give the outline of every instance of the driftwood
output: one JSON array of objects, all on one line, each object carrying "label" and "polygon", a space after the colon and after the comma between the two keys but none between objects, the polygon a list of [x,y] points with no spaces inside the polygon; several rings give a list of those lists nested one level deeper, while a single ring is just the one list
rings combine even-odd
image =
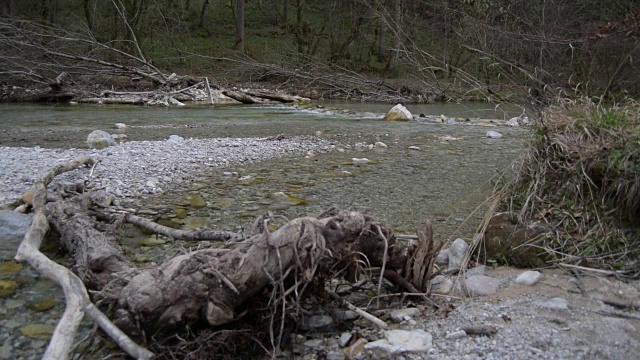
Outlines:
[{"label": "driftwood", "polygon": [[298,96],[294,96],[281,93],[274,93],[263,91],[250,90],[252,91],[246,91],[245,93],[249,95],[254,97],[266,99],[285,103],[289,103],[303,101],[310,101],[309,99]]},{"label": "driftwood", "polygon": [[225,231],[205,230],[198,230],[186,231],[170,228],[132,214],[127,214],[125,217],[125,221],[130,223],[147,229],[156,233],[170,237],[174,239],[189,240],[194,241],[199,240],[222,241],[239,241],[244,237],[237,233]]},{"label": "driftwood", "polygon": [[262,100],[251,96],[243,92],[234,91],[230,90],[226,90],[221,93],[226,96],[240,102],[244,104],[254,104],[263,102]]},{"label": "driftwood", "polygon": [[[17,253],[16,259],[27,260],[36,270],[62,284],[67,298],[67,309],[53,337],[45,358],[67,358],[80,320],[84,313],[95,319],[102,329],[133,357],[144,359],[154,355],[130,340],[125,334],[144,338],[164,331],[202,323],[218,326],[238,320],[256,298],[264,298],[266,290],[270,292],[272,346],[279,346],[284,333],[285,318],[297,318],[305,314],[300,309],[300,303],[304,296],[329,294],[380,327],[386,326],[382,321],[324,289],[324,279],[338,275],[356,278],[362,264],[375,274],[375,269],[395,283],[415,293],[420,291],[399,275],[407,270],[414,272],[406,263],[410,257],[416,265],[415,244],[406,241],[398,242],[392,231],[369,216],[354,212],[345,213],[331,210],[317,217],[304,217],[292,220],[271,233],[268,229],[269,216],[260,219],[263,224],[261,232],[244,239],[235,233],[216,231],[183,232],[166,228],[134,215],[115,216],[107,210],[97,205],[104,194],[99,191],[90,191],[63,200],[61,195],[48,194],[53,201],[47,204],[46,185],[58,174],[92,162],[91,158],[84,157],[51,169],[36,185],[36,192],[34,224]],[[170,259],[154,267],[138,269],[123,255],[116,229],[124,222],[129,222],[175,238],[225,240],[224,248],[211,248],[194,251]],[[59,233],[63,244],[74,257],[73,272],[50,261],[37,250],[49,223]],[[84,286],[91,288],[93,297],[113,309],[113,323],[92,304]],[[275,341],[274,318],[276,313],[280,314],[280,330]],[[427,277],[431,268],[422,266],[418,272]],[[428,259],[434,250],[429,246],[423,259]],[[430,239],[430,235],[420,234],[421,240]]]},{"label": "driftwood", "polygon": [[78,102],[82,103],[105,104],[116,104],[137,105],[143,105],[146,103],[146,99],[142,97],[137,97],[115,98],[108,98],[84,98],[78,99]]},{"label": "driftwood", "polygon": [[73,273],[66,268],[52,261],[40,252],[39,248],[43,239],[49,228],[49,223],[45,213],[46,187],[56,175],[72,170],[82,165],[92,164],[93,160],[88,157],[81,157],[73,161],[59,165],[51,169],[34,184],[35,194],[33,206],[35,211],[32,223],[19,248],[15,258],[18,261],[26,261],[41,274],[62,286],[66,300],[66,309],[56,328],[45,353],[42,359],[68,359],[73,349],[74,337],[85,313],[95,320],[105,332],[124,350],[130,355],[138,359],[149,359],[153,357],[152,353],[136,344],[118,328],[114,326],[106,316],[96,308],[90,300],[83,282]]}]

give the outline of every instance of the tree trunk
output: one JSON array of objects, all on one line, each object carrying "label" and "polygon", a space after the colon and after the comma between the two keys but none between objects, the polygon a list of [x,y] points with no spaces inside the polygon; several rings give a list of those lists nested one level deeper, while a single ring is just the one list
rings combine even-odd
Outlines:
[{"label": "tree trunk", "polygon": [[92,33],[95,29],[95,25],[96,5],[96,0],[83,0],[83,8],[87,22],[87,26]]},{"label": "tree trunk", "polygon": [[289,0],[283,0],[283,26],[286,28],[288,25],[288,16]]},{"label": "tree trunk", "polygon": [[0,0],[0,14],[7,16],[14,16],[16,12],[16,0]]},{"label": "tree trunk", "polygon": [[201,10],[199,23],[198,27],[202,28],[204,25],[204,20],[207,7],[208,6],[210,5],[210,0],[205,0],[204,2]]},{"label": "tree trunk", "polygon": [[297,9],[296,10],[296,35],[298,47],[298,53],[303,54],[303,47],[304,37],[303,30],[302,7],[302,0],[296,0]]},{"label": "tree trunk", "polygon": [[236,0],[236,9],[235,13],[236,27],[236,49],[243,53],[244,53],[245,35],[245,10],[244,12],[245,4],[245,0]]},{"label": "tree trunk", "polygon": [[401,44],[402,28],[401,30],[402,12],[402,0],[393,0],[393,19],[391,25],[393,29],[392,34],[393,38],[392,43],[392,47],[389,51],[389,55],[387,64],[385,70],[385,75],[390,76],[394,74],[395,72],[399,57],[399,52]]}]

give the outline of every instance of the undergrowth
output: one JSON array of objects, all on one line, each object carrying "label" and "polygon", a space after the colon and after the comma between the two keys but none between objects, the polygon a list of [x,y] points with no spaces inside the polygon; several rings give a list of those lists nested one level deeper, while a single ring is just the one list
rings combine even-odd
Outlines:
[{"label": "undergrowth", "polygon": [[570,100],[563,99],[548,109],[534,128],[534,135],[525,153],[516,166],[515,178],[502,190],[503,203],[518,215],[519,222],[525,225],[537,220],[553,230],[527,244],[542,249],[551,261],[611,270],[634,276],[640,275],[640,160],[640,104],[634,101],[608,106],[597,104],[588,99]]}]

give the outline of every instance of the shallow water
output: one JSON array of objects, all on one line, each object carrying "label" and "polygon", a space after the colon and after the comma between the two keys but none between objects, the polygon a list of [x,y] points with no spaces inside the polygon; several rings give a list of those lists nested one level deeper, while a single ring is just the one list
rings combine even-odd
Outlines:
[{"label": "shallow water", "polygon": [[[506,172],[528,135],[528,130],[498,126],[489,122],[438,124],[425,118],[409,123],[390,123],[379,120],[390,105],[335,103],[327,103],[318,108],[304,110],[282,106],[205,106],[169,109],[125,106],[65,105],[0,105],[0,146],[41,146],[55,148],[83,147],[88,132],[100,128],[114,133],[113,124],[120,122],[133,126],[124,132],[132,140],[161,140],[172,134],[193,138],[310,135],[319,136],[334,143],[336,149],[328,153],[213,169],[208,173],[198,175],[195,183],[176,186],[162,195],[149,195],[140,199],[139,208],[155,212],[185,229],[207,226],[212,228],[249,231],[254,219],[267,211],[290,218],[307,215],[316,215],[331,207],[370,213],[391,225],[400,233],[411,233],[428,218],[434,223],[436,239],[470,238],[483,215],[484,203],[491,192],[492,180],[499,173]],[[60,289],[50,282],[44,281],[29,266],[15,273],[0,273],[0,280],[16,281],[18,288],[14,294],[0,300],[0,342],[11,355],[39,358],[47,342],[21,336],[22,326],[35,323],[53,327],[64,306]],[[140,242],[149,236],[128,226],[123,240],[127,255],[141,266],[147,266],[199,243],[170,242],[140,247]],[[502,118],[519,115],[522,111],[516,108],[507,114],[493,111],[488,104],[408,106],[415,113],[463,118],[475,116]],[[54,303],[53,308],[42,312],[27,310],[23,306],[43,299]],[[203,208],[189,207],[187,197],[201,195],[207,203]],[[379,141],[387,144],[387,149],[356,149],[356,143],[372,144]],[[497,130],[505,135],[500,139],[486,139],[487,130]],[[0,252],[2,261],[9,261],[16,253],[8,248]],[[352,158],[368,158],[370,163],[354,165]],[[175,211],[186,208],[187,216],[179,220]],[[239,181],[240,176],[252,176],[250,181]],[[224,172],[237,172],[239,176],[225,176]]]}]

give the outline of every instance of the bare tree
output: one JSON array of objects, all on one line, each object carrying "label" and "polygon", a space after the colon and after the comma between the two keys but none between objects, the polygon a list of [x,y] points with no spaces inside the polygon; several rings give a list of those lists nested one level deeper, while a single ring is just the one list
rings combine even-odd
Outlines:
[{"label": "bare tree", "polygon": [[236,0],[235,22],[236,26],[236,48],[242,53],[244,53],[245,37],[245,0]]}]

